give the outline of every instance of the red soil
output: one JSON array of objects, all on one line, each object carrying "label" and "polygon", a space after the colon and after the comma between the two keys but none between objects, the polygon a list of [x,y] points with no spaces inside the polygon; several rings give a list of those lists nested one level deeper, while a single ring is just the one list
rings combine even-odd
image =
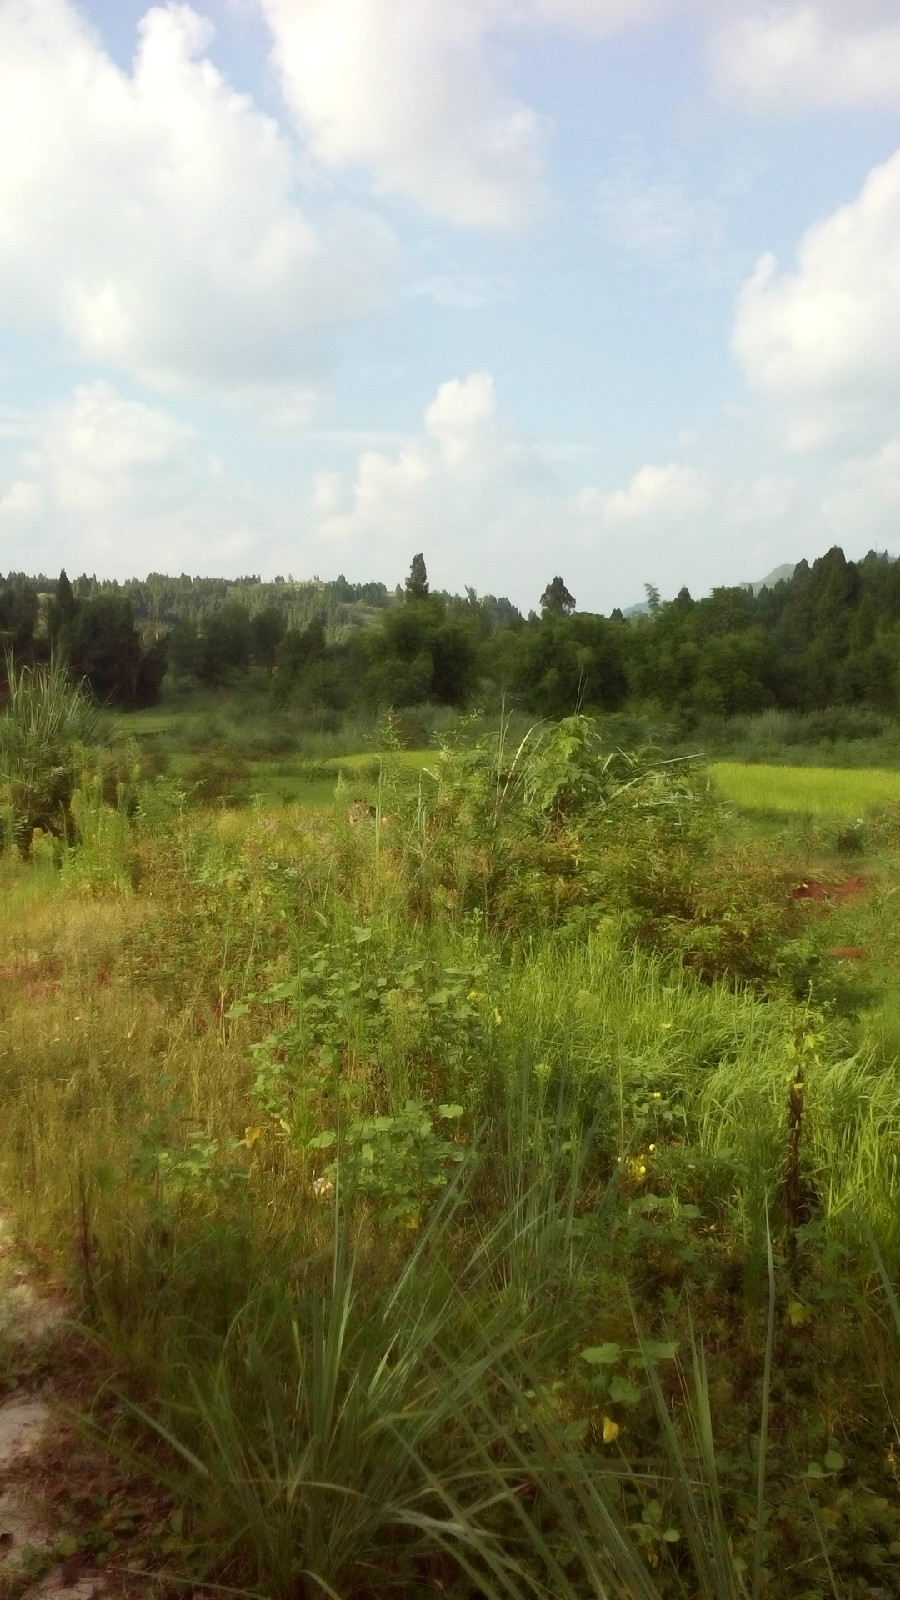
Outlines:
[{"label": "red soil", "polygon": [[806,899],[816,901],[831,900],[840,903],[867,895],[870,888],[862,877],[852,875],[838,883],[829,883],[817,878],[809,878],[791,890],[791,898],[796,899]]}]

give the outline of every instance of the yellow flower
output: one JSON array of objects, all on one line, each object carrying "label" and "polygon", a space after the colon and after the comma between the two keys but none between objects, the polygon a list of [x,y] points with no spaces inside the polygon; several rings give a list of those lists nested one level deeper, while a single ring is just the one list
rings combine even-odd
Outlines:
[{"label": "yellow flower", "polygon": [[603,1442],[607,1444],[614,1442],[617,1438],[620,1432],[619,1425],[613,1420],[607,1416],[603,1416],[602,1434]]},{"label": "yellow flower", "polygon": [[258,1127],[247,1127],[245,1130],[245,1143],[250,1149],[261,1136],[261,1129]]}]

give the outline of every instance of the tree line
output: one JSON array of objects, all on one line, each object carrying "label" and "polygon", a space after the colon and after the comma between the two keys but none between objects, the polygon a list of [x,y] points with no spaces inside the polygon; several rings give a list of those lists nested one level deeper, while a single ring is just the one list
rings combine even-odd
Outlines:
[{"label": "tree line", "polygon": [[287,580],[171,578],[158,574],[123,584],[0,574],[0,647],[19,659],[47,659],[56,650],[64,655],[73,678],[86,679],[99,699],[124,708],[154,704],[165,676],[175,686],[235,690],[255,679],[264,683],[274,705],[340,712],[433,703],[462,707],[503,695],[532,713],[557,718],[574,710],[615,711],[628,704],[651,704],[682,716],[731,715],[773,708],[809,711],[848,704],[890,713],[900,710],[900,561],[874,552],[854,563],[837,546],[811,564],[800,562],[790,578],[755,594],[749,586],[718,588],[696,601],[686,589],[666,603],[651,586],[643,615],[581,613],[561,575],[554,576],[527,618],[505,597],[432,592],[423,555],[415,555],[405,586],[390,592],[384,584]]}]

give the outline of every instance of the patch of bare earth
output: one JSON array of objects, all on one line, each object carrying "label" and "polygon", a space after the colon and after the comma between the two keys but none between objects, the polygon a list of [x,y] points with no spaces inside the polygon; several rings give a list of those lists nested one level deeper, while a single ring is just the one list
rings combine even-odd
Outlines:
[{"label": "patch of bare earth", "polygon": [[[89,1385],[83,1346],[66,1321],[72,1310],[63,1296],[42,1280],[38,1271],[21,1264],[14,1249],[10,1219],[0,1212],[0,1600],[135,1600],[136,1595],[161,1600],[167,1590],[151,1574],[139,1575],[134,1567],[154,1566],[151,1525],[165,1521],[168,1508],[140,1502],[102,1450],[83,1437],[66,1418],[65,1407],[77,1410]],[[127,1529],[137,1528],[144,1536],[134,1564],[128,1559]]]}]

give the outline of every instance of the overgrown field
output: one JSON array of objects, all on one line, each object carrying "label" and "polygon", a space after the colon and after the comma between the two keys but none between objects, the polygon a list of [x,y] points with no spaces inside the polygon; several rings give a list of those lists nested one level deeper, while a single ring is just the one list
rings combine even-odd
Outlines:
[{"label": "overgrown field", "polygon": [[[92,1343],[97,1423],[131,1469],[162,1496],[141,1559],[176,1581],[275,1600],[328,1596],[577,1597],[872,1597],[896,1594],[900,1528],[900,1043],[891,1019],[900,973],[900,813],[882,809],[847,855],[836,830],[757,841],[717,800],[723,770],[607,749],[589,719],[572,718],[517,742],[502,738],[435,751],[427,763],[375,755],[360,806],[351,782],[338,806],[201,807],[172,776],[104,778],[103,759],[85,756],[72,805],[79,841],[71,850],[37,835],[31,862],[0,858],[1,1201],[15,1210],[23,1242],[73,1283]],[[867,814],[858,787],[842,821]]]}]

